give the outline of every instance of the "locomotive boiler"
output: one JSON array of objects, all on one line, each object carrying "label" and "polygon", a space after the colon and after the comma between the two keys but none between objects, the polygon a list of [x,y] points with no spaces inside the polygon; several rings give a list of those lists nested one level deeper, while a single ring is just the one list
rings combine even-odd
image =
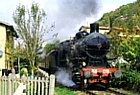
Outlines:
[{"label": "locomotive boiler", "polygon": [[[77,86],[84,88],[88,86],[88,85],[97,84],[102,84],[107,87],[110,85],[112,79],[115,78],[121,77],[121,72],[115,68],[110,67],[109,62],[108,64],[108,59],[106,56],[109,51],[110,46],[109,39],[103,34],[99,33],[99,24],[97,23],[94,23],[90,24],[90,33],[83,31],[78,32],[73,39],[67,40],[62,42],[57,46],[55,50],[54,50],[49,54],[49,58],[51,55],[51,59],[49,61],[50,67],[49,65],[50,71],[55,71],[57,66],[58,67],[70,68],[71,70],[70,72],[72,80],[74,81]],[[53,63],[52,61],[53,59]]]}]

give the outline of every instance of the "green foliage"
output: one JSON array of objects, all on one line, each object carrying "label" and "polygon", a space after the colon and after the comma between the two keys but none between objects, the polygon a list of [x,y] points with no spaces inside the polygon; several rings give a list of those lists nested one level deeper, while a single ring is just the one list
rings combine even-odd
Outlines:
[{"label": "green foliage", "polygon": [[140,55],[139,57],[140,53],[140,47],[139,49],[140,45],[140,38],[135,37],[131,37],[127,38],[125,41],[124,39],[120,46],[122,54],[125,58],[126,59],[129,61],[133,62],[134,64],[135,61],[140,62]]},{"label": "green foliage", "polygon": [[123,40],[120,44],[120,49],[119,47],[120,51],[120,52],[126,61],[127,60],[130,64],[130,69],[134,70],[138,70],[138,66],[140,65],[140,55],[139,57],[140,53],[140,47],[139,49],[140,45],[140,38],[138,37],[129,37],[131,36],[127,37],[124,39]]},{"label": "green foliage", "polygon": [[59,40],[56,40],[52,43],[50,43],[46,44],[44,49],[45,49],[46,54],[50,52],[51,50],[55,49],[58,44],[59,44]]},{"label": "green foliage", "polygon": [[48,53],[52,50],[55,49],[55,44],[46,44],[45,49],[46,53]]},{"label": "green foliage", "polygon": [[123,76],[121,78],[115,79],[116,80],[112,83],[115,84],[113,86],[119,87],[123,88],[127,90],[132,90],[136,92],[140,92],[140,88],[139,90],[140,86],[140,73],[134,70],[124,70],[123,72],[122,70]]},{"label": "green foliage", "polygon": [[[109,57],[116,57],[120,55],[119,49],[120,43],[120,41],[119,36],[117,32],[114,32],[113,36],[112,34],[110,38],[109,36],[110,46],[110,51],[108,53]],[[117,43],[117,44],[116,45],[116,43]]]},{"label": "green foliage", "polygon": [[117,27],[121,27],[126,29],[126,28],[130,29],[129,32],[132,32],[131,28],[132,29],[137,25],[139,28],[140,26],[140,21],[139,23],[140,17],[140,9],[139,11],[140,7],[140,1],[138,0],[136,2],[125,5],[122,6],[114,11],[108,12],[110,13],[105,13],[101,19],[99,20],[99,24],[105,26],[109,26],[109,20],[110,18],[115,19],[113,26]]}]

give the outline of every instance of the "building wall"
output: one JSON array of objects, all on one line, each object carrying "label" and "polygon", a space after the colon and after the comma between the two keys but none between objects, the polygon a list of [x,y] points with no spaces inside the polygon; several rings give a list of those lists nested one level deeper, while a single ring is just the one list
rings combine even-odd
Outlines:
[{"label": "building wall", "polygon": [[99,30],[100,33],[104,34],[109,32],[109,30]]},{"label": "building wall", "polygon": [[3,54],[3,55],[0,59],[0,75],[2,75],[2,69],[5,69],[6,68],[5,61],[5,51],[6,37],[6,26],[2,25],[0,25],[0,50],[2,50]]},{"label": "building wall", "polygon": [[12,52],[14,48],[14,42],[12,34],[13,31],[10,31],[10,30],[6,32],[6,40],[5,53],[6,53],[5,56],[6,68],[9,70],[11,70],[13,66],[12,59],[13,61]]}]

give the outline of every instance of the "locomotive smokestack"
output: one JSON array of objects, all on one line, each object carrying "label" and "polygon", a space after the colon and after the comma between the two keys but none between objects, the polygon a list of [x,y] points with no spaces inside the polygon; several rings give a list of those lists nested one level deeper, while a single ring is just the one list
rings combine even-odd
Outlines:
[{"label": "locomotive smokestack", "polygon": [[99,24],[97,23],[91,23],[90,26],[90,33],[95,32],[99,32]]}]

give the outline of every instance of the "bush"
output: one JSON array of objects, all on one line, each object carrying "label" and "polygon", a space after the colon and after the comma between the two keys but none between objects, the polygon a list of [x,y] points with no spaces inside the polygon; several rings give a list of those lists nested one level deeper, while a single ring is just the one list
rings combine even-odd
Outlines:
[{"label": "bush", "polygon": [[113,85],[114,87],[123,88],[127,90],[132,90],[136,92],[140,92],[140,88],[139,90],[140,86],[140,73],[134,70],[124,70],[123,72],[122,70],[123,76],[120,78],[116,79],[113,81]]}]

